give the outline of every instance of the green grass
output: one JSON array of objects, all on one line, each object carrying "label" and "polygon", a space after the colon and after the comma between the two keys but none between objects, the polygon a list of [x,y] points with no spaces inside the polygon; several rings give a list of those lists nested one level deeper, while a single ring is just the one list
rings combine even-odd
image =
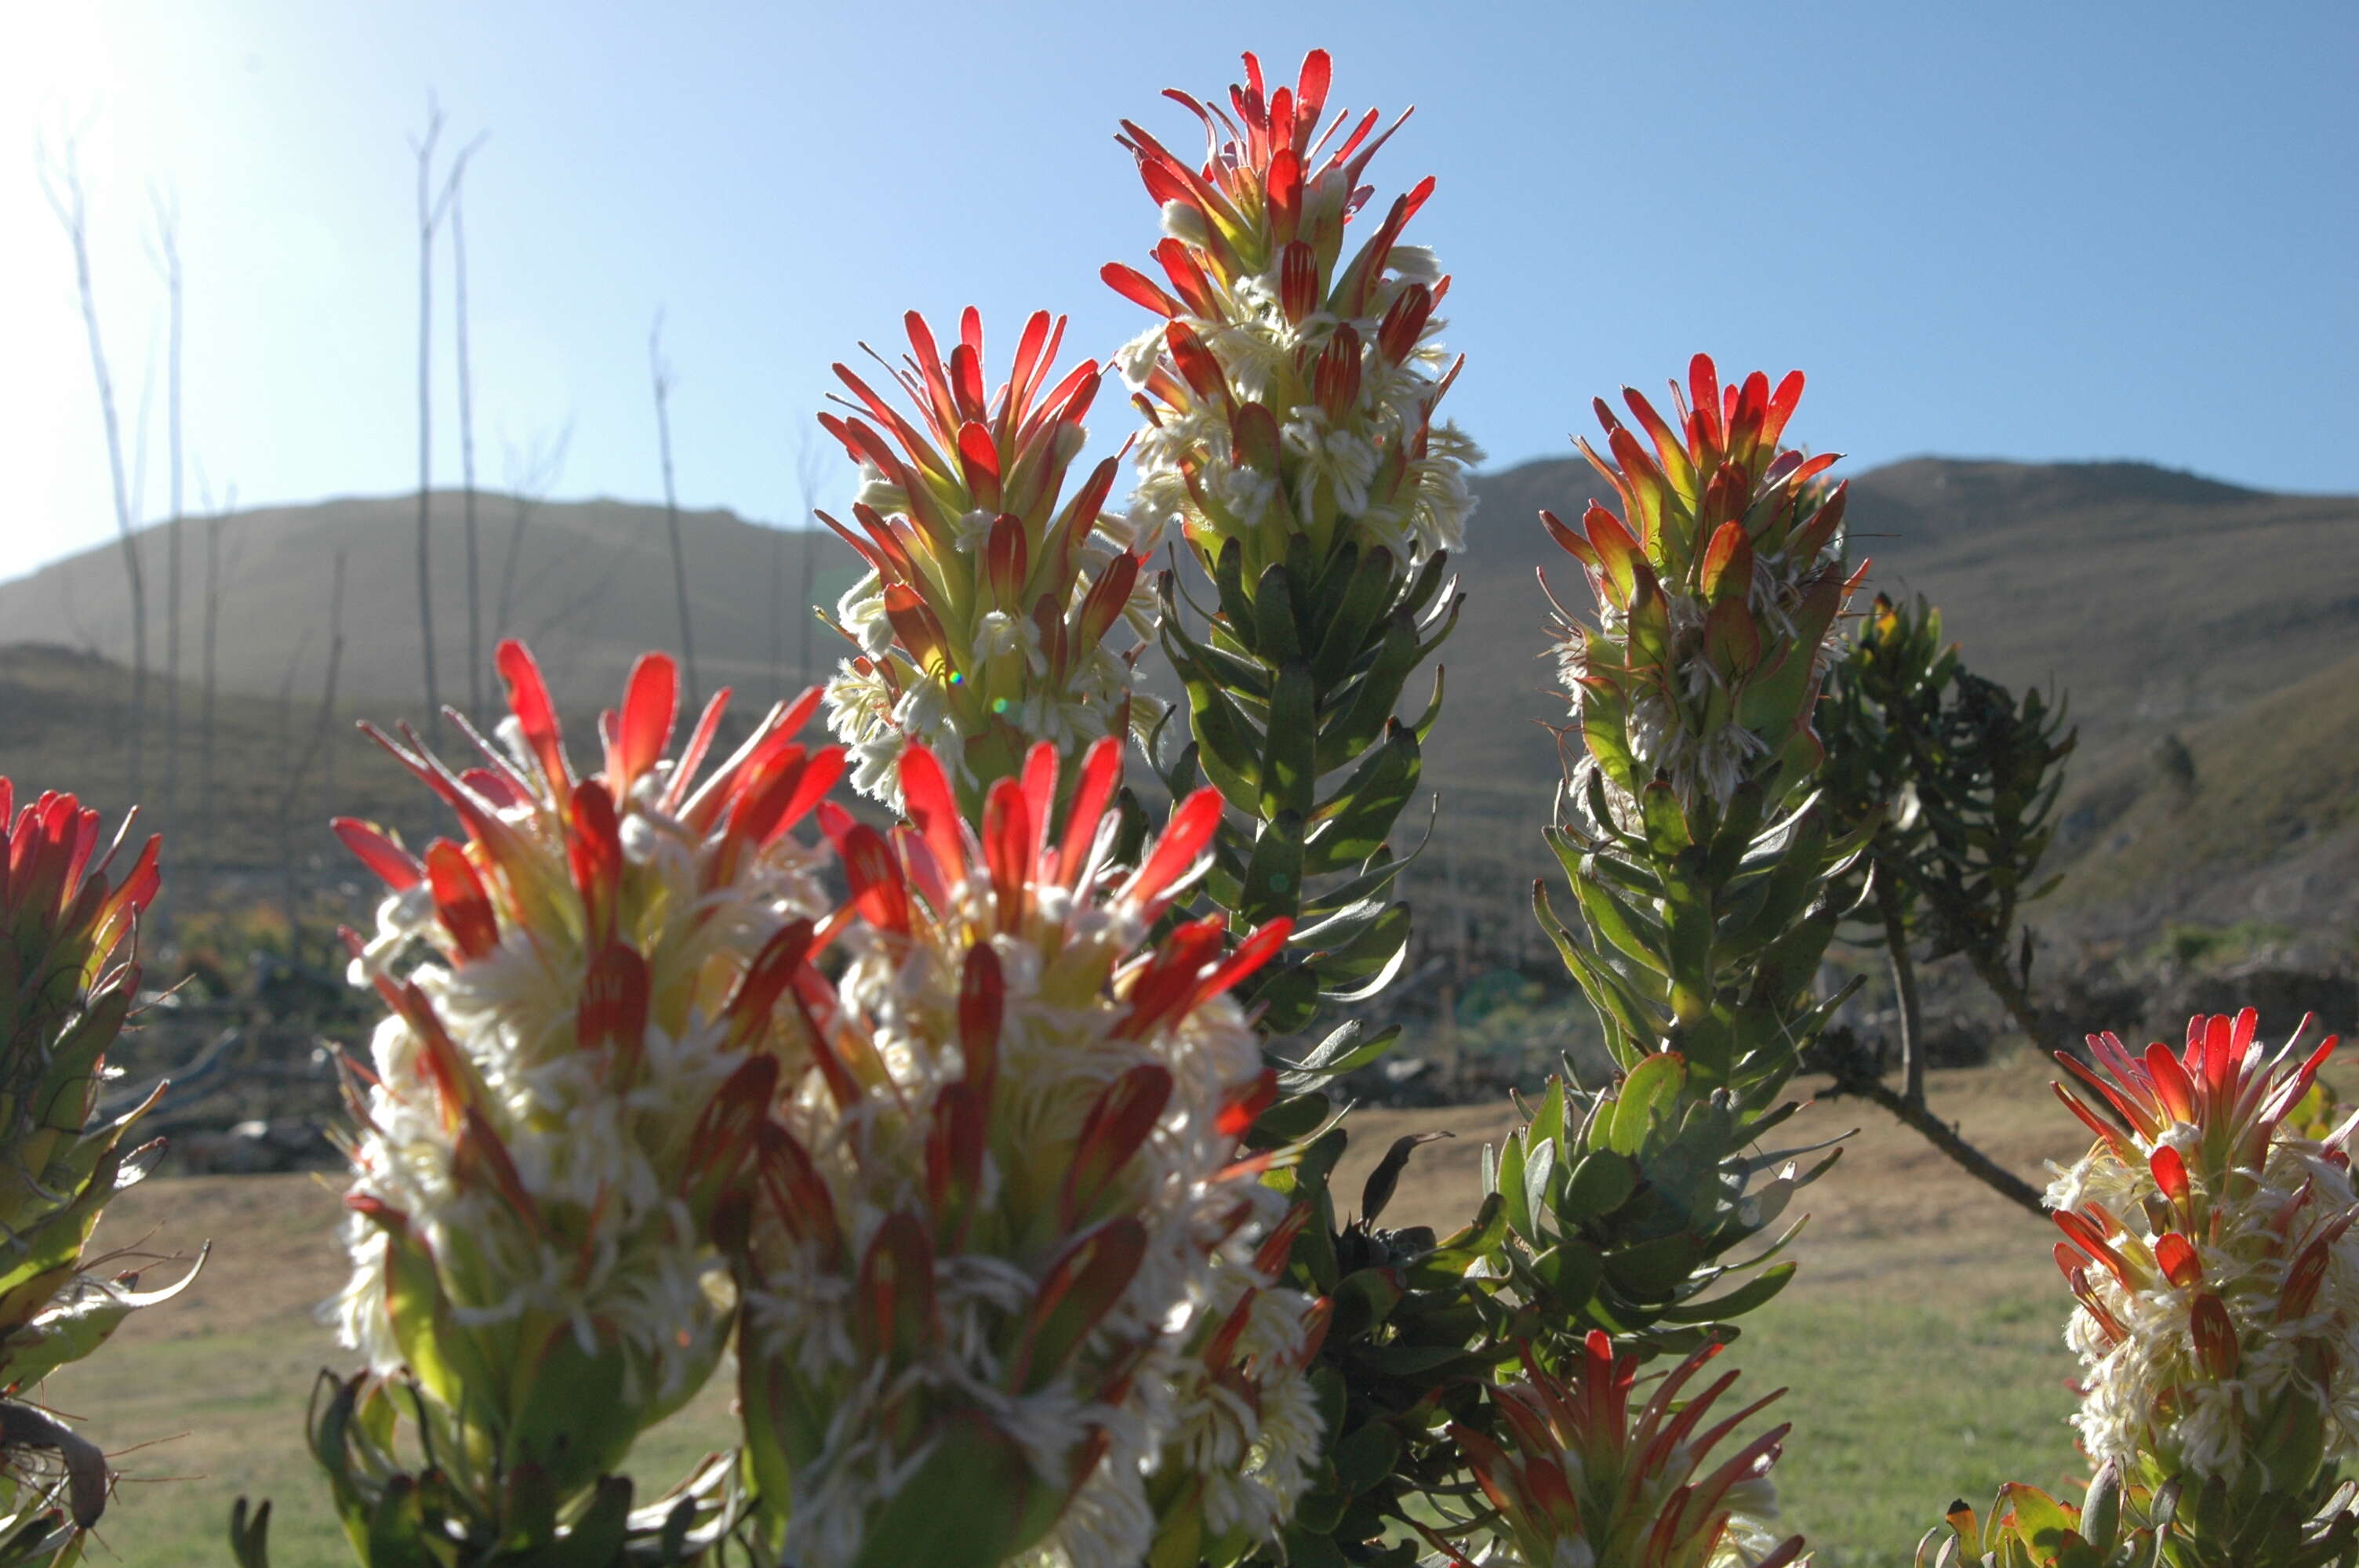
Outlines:
[{"label": "green grass", "polygon": [[1739,1347],[1748,1383],[1758,1378],[1790,1387],[1773,1412],[1796,1425],[1775,1473],[1789,1529],[1806,1534],[1822,1568],[1883,1568],[1912,1563],[1915,1543],[1956,1497],[1984,1508],[2000,1482],[2018,1479],[2051,1488],[2078,1465],[2066,1419],[2075,1402],[2064,1384],[2075,1366],[2061,1340],[2061,1290],[2040,1287],[1971,1302],[1944,1301],[1939,1289],[1916,1295],[1903,1277],[1864,1289],[1801,1292],[1751,1317]]}]

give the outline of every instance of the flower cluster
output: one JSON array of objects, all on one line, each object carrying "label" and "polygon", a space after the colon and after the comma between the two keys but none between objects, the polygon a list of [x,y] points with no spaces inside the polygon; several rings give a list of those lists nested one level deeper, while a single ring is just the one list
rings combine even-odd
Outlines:
[{"label": "flower cluster", "polygon": [[1590,771],[1602,773],[1610,801],[1625,806],[1657,778],[1668,779],[1682,806],[1726,803],[1759,758],[1791,757],[1807,772],[1820,758],[1810,723],[1836,618],[1865,568],[1846,578],[1843,556],[1843,486],[1823,494],[1813,481],[1838,459],[1832,453],[1809,459],[1779,441],[1804,388],[1800,372],[1789,373],[1774,390],[1761,372],[1723,388],[1712,359],[1700,353],[1690,362],[1688,389],[1671,384],[1676,427],[1634,389],[1624,399],[1653,447],[1652,454],[1601,398],[1594,403],[1612,460],[1582,440],[1580,449],[1619,495],[1621,514],[1591,504],[1578,530],[1543,512],[1550,535],[1584,568],[1596,604],[1587,622],[1560,607],[1559,665],[1587,748],[1574,796]]},{"label": "flower cluster", "polygon": [[2321,1469],[2359,1446],[2359,1239],[2348,1235],[2358,1207],[2345,1145],[2359,1119],[2323,1128],[2301,1108],[2336,1040],[2298,1057],[2292,1042],[2271,1053],[2256,1038],[2256,1013],[2192,1019],[2181,1054],[2158,1043],[2133,1055],[2109,1033],[2089,1041],[2102,1073],[2060,1054],[2075,1083],[2057,1093],[2097,1138],[2088,1153],[2057,1178],[2047,1196],[2065,1238],[2055,1256],[2080,1302],[2066,1336],[2084,1366],[2084,1400],[2074,1422],[2092,1457],[2120,1464],[2152,1486],[2181,1477],[2237,1483],[2252,1466],[2276,1494],[2302,1494]]},{"label": "flower cluster", "polygon": [[1051,741],[1067,758],[1128,722],[1130,652],[1114,634],[1121,621],[1142,637],[1151,622],[1139,570],[1155,540],[1103,510],[1120,460],[1108,457],[1060,506],[1062,482],[1086,440],[1082,422],[1101,380],[1097,363],[1086,361],[1049,385],[1065,322],[1038,312],[1026,323],[1008,381],[986,398],[982,319],[970,308],[946,361],[919,315],[906,318],[912,352],[892,374],[918,415],[914,422],[843,363],[833,368],[854,399],[850,416],[821,415],[821,423],[863,470],[853,530],[821,514],[872,569],[841,600],[837,626],[857,647],[827,691],[832,729],[853,749],[855,788],[893,805],[899,800],[898,757],[913,740],[935,749],[971,809],[995,780],[1014,775],[1030,741]]},{"label": "flower cluster", "polygon": [[852,901],[821,935],[849,948],[834,983],[806,967],[788,991],[802,1019],[776,1115],[758,1132],[755,1196],[744,1222],[743,1408],[769,1544],[791,1562],[1137,1562],[1158,1527],[1149,1484],[1169,1438],[1198,1433],[1181,1458],[1218,1453],[1232,1462],[1207,1509],[1256,1519],[1299,1489],[1318,1433],[1305,1393],[1282,1396],[1282,1419],[1263,1421],[1220,1379],[1249,1357],[1265,1382],[1299,1371],[1313,1345],[1309,1303],[1266,1285],[1273,1260],[1254,1254],[1277,1199],[1234,1154],[1239,1137],[1276,1090],[1244,1012],[1227,995],[1285,940],[1279,922],[1230,950],[1217,916],[1149,935],[1201,865],[1221,803],[1210,789],[1184,801],[1131,871],[1110,865],[1120,742],[1094,745],[1071,791],[1064,832],[1051,833],[1061,773],[1053,745],[1036,745],[1018,777],[992,785],[977,829],[962,819],[943,766],[920,744],[901,758],[907,825],[886,836],[826,808]]},{"label": "flower cluster", "polygon": [[1710,1342],[1665,1375],[1635,1416],[1630,1407],[1638,1362],[1635,1355],[1615,1356],[1604,1332],[1589,1334],[1576,1370],[1565,1380],[1550,1377],[1526,1353],[1526,1381],[1495,1389],[1493,1400],[1510,1433],[1514,1454],[1471,1427],[1451,1430],[1506,1528],[1485,1563],[1529,1568],[1711,1568],[1740,1563],[1757,1568],[1782,1568],[1800,1557],[1801,1537],[1776,1541],[1765,1524],[1775,1513],[1775,1495],[1767,1477],[1788,1426],[1772,1427],[1707,1473],[1709,1451],[1782,1393],[1780,1390],[1705,1428],[1712,1407],[1738,1378],[1733,1369],[1683,1401],[1680,1393],[1723,1346]]},{"label": "flower cluster", "polygon": [[[92,865],[101,840],[101,816],[67,794],[47,793],[17,808],[11,781],[0,776],[0,1389],[12,1394],[95,1350],[134,1310],[174,1295],[195,1277],[193,1269],[170,1288],[139,1292],[135,1274],[104,1277],[85,1250],[106,1202],[147,1173],[162,1143],[125,1151],[125,1137],[163,1091],[114,1119],[94,1124],[100,1091],[113,1074],[104,1062],[132,1011],[142,976],[135,951],[136,922],[158,889],[158,839],[151,837],[115,881],[109,876],[131,824]],[[0,1399],[0,1529],[11,1562],[69,1561],[107,1502],[109,1470],[99,1448],[33,1406]],[[33,1448],[58,1454],[63,1465],[61,1497],[30,1484],[45,1467],[26,1458]]]},{"label": "flower cluster", "polygon": [[487,1439],[501,1464],[535,1463],[561,1496],[615,1468],[639,1431],[693,1395],[717,1361],[734,1315],[728,1268],[709,1236],[712,1208],[735,1182],[778,1077],[767,1044],[777,991],[803,963],[821,900],[814,850],[788,836],[842,773],[841,752],[809,752],[792,738],[817,706],[817,693],[773,710],[728,760],[699,780],[729,694],[715,696],[677,760],[667,758],[678,702],[674,666],[658,654],[639,661],[620,710],[603,716],[603,769],[576,777],[538,667],[518,643],[498,651],[514,715],[462,773],[418,747],[377,737],[457,813],[465,841],[437,840],[418,857],[373,827],[342,819],[337,832],[389,886],[373,943],[353,938],[355,981],[375,984],[389,1006],[353,1097],[352,1279],[338,1304],[342,1336],[381,1375],[408,1369],[451,1417]]},{"label": "flower cluster", "polygon": [[1175,520],[1208,562],[1231,537],[1243,542],[1248,581],[1302,534],[1321,557],[1341,535],[1358,534],[1400,558],[1457,547],[1472,503],[1464,471],[1481,454],[1434,410],[1456,373],[1437,340],[1444,324],[1435,313],[1450,287],[1427,249],[1399,243],[1404,228],[1434,189],[1430,177],[1399,198],[1347,260],[1346,228],[1371,193],[1359,180],[1390,131],[1372,109],[1342,135],[1348,114],[1321,128],[1332,69],[1325,51],[1312,51],[1294,85],[1266,92],[1259,60],[1245,54],[1246,84],[1230,89],[1230,111],[1174,92],[1207,131],[1205,161],[1195,167],[1127,120],[1119,141],[1135,155],[1148,193],[1162,206],[1164,238],[1155,254],[1169,287],[1120,263],[1103,272],[1116,291],[1166,319],[1124,350],[1116,361],[1151,426],[1138,444],[1133,515],[1157,530]]}]

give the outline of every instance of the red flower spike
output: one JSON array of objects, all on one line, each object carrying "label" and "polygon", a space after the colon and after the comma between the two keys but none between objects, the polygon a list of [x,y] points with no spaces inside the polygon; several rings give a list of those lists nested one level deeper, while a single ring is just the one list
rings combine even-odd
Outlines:
[{"label": "red flower spike", "polygon": [[500,939],[498,923],[483,884],[459,846],[446,839],[437,839],[428,849],[425,864],[438,918],[463,959],[477,960],[497,949]]},{"label": "red flower spike", "polygon": [[1067,825],[1054,875],[1058,882],[1076,886],[1093,855],[1105,808],[1120,782],[1122,767],[1122,745],[1111,735],[1095,742],[1085,756],[1080,781],[1069,809]]},{"label": "red flower spike", "polygon": [[730,1022],[731,1047],[743,1050],[753,1044],[766,1029],[775,1008],[810,957],[813,947],[813,925],[808,919],[796,919],[780,927],[765,944],[741,978],[723,1011]]},{"label": "red flower spike", "polygon": [[1223,1137],[1234,1139],[1242,1137],[1277,1099],[1278,1087],[1276,1070],[1266,1068],[1258,1077],[1241,1088],[1234,1090],[1220,1113],[1216,1128]]},{"label": "red flower spike", "polygon": [[1060,1189],[1060,1221],[1068,1230],[1091,1211],[1106,1187],[1145,1143],[1169,1100],[1173,1085],[1169,1070],[1150,1064],[1142,1064],[1126,1070],[1105,1087],[1086,1115]]},{"label": "red flower spike", "polygon": [[516,1216],[538,1232],[542,1227],[538,1206],[523,1182],[506,1148],[489,1120],[475,1108],[470,1105],[462,1113],[451,1157],[451,1177],[462,1185],[487,1187],[498,1193]]},{"label": "red flower spike", "polygon": [[332,818],[331,827],[345,847],[396,893],[405,892],[425,880],[425,865],[374,825],[348,817]]},{"label": "red flower spike", "polygon": [[1058,1373],[1125,1291],[1144,1259],[1147,1242],[1146,1227],[1134,1217],[1123,1217],[1089,1232],[1069,1247],[1043,1275],[1018,1352],[1010,1364],[1006,1382],[1011,1391],[1021,1394],[1037,1391]]},{"label": "red flower spike", "polygon": [[613,937],[624,861],[614,803],[603,786],[594,781],[582,784],[571,793],[567,849],[573,881],[585,909],[587,929],[594,946]]},{"label": "red flower spike", "polygon": [[946,1086],[935,1101],[926,1144],[926,1176],[928,1197],[937,1234],[946,1249],[955,1251],[962,1246],[969,1221],[981,1192],[988,1130],[984,1103],[972,1083],[962,1081]]},{"label": "red flower spike", "polygon": [[697,1195],[708,1205],[724,1188],[734,1184],[740,1172],[754,1155],[756,1135],[777,1095],[779,1074],[777,1058],[766,1054],[748,1055],[727,1077],[701,1111],[690,1134],[688,1158],[683,1165],[678,1189],[682,1196]]},{"label": "red flower spike", "polygon": [[2197,1358],[2207,1373],[2217,1379],[2234,1378],[2241,1362],[2241,1349],[2234,1328],[2221,1298],[2207,1292],[2197,1295],[2190,1311],[2190,1327]]},{"label": "red flower spike", "polygon": [[643,654],[632,667],[608,764],[609,787],[626,797],[636,781],[652,768],[669,741],[677,716],[678,679],[674,663],[665,654],[651,653]]},{"label": "red flower spike", "polygon": [[963,966],[958,1008],[959,1039],[965,1080],[974,1086],[981,1101],[988,1105],[996,1070],[998,1040],[1004,1019],[1005,984],[997,956],[987,944],[979,943],[969,949]]},{"label": "red flower spike", "polygon": [[495,656],[498,670],[507,687],[509,703],[521,726],[527,747],[540,765],[542,773],[561,806],[573,782],[570,764],[565,755],[558,717],[537,664],[522,643],[510,638],[499,643]]},{"label": "red flower spike", "polygon": [[754,1147],[758,1185],[774,1216],[789,1234],[816,1245],[823,1267],[841,1258],[841,1240],[837,1217],[827,1187],[805,1148],[777,1121],[766,1119],[756,1128]]},{"label": "red flower spike", "polygon": [[595,954],[585,975],[576,1019],[577,1046],[583,1051],[603,1051],[607,1057],[602,1079],[611,1087],[625,1087],[634,1083],[644,1051],[650,1008],[648,968],[643,956],[625,945],[611,942]]},{"label": "red flower spike", "polygon": [[2169,1232],[2158,1238],[2153,1248],[2157,1262],[2165,1275],[2173,1284],[2185,1288],[2194,1286],[2202,1281],[2202,1269],[2193,1248],[2185,1237],[2176,1232]]},{"label": "red flower spike", "polygon": [[885,839],[867,826],[854,823],[837,843],[851,890],[851,901],[864,919],[880,929],[905,935],[910,932],[908,896],[900,871]]},{"label": "red flower spike", "polygon": [[860,1312],[854,1316],[863,1351],[898,1369],[916,1364],[939,1335],[935,1303],[933,1250],[924,1227],[914,1216],[896,1212],[880,1224],[861,1263],[856,1286]]},{"label": "red flower spike", "polygon": [[2149,1169],[2158,1189],[2184,1216],[2188,1211],[2190,1189],[2184,1161],[2176,1150],[2166,1145],[2156,1149],[2149,1161]]},{"label": "red flower spike", "polygon": [[994,784],[987,795],[984,817],[983,846],[991,878],[998,928],[1005,933],[1018,929],[1025,916],[1029,873],[1028,852],[1033,842],[1033,829],[1023,789],[1016,780],[1003,778]]},{"label": "red flower spike", "polygon": [[1150,916],[1159,914],[1163,904],[1194,866],[1216,829],[1223,810],[1219,790],[1208,785],[1196,791],[1174,811],[1165,831],[1147,858],[1123,890],[1120,897],[1139,906]]}]

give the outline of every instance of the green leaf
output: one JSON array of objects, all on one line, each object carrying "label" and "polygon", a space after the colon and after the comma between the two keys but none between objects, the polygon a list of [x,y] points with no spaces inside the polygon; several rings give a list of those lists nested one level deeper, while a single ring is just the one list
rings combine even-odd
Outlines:
[{"label": "green leaf", "polygon": [[1401,1454],[1400,1437],[1388,1422],[1378,1421],[1364,1424],[1336,1444],[1332,1458],[1339,1480],[1346,1490],[1354,1494],[1369,1490],[1392,1474]]},{"label": "green leaf", "polygon": [[1264,569],[1256,587],[1253,621],[1238,624],[1251,626],[1254,651],[1267,664],[1277,666],[1304,661],[1304,653],[1294,618],[1292,579],[1286,565],[1273,564]]},{"label": "green leaf", "polygon": [[1244,873],[1235,912],[1247,925],[1256,925],[1279,915],[1297,915],[1302,904],[1304,815],[1289,809],[1277,812],[1263,824],[1254,842]]},{"label": "green leaf", "polygon": [[1259,816],[1266,821],[1287,812],[1306,819],[1314,808],[1317,773],[1315,761],[1314,686],[1308,667],[1296,659],[1280,666],[1265,734],[1260,775]]},{"label": "green leaf", "polygon": [[1663,1309],[1659,1314],[1663,1321],[1680,1325],[1702,1324],[1733,1318],[1755,1310],[1777,1295],[1792,1279],[1798,1265],[1788,1262],[1772,1266],[1737,1287],[1711,1301],[1691,1300]]}]

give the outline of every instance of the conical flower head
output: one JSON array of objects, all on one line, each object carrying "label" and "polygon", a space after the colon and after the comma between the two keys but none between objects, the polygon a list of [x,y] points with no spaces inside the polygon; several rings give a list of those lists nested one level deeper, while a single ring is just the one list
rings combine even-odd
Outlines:
[{"label": "conical flower head", "polygon": [[1203,124],[1207,146],[1201,166],[1174,154],[1145,128],[1125,120],[1118,141],[1134,155],[1149,194],[1161,205],[1166,236],[1154,254],[1163,284],[1124,264],[1109,264],[1103,276],[1118,292],[1165,319],[1125,350],[1117,362],[1150,426],[1137,446],[1134,514],[1157,530],[1175,519],[1207,563],[1233,538],[1242,543],[1246,581],[1286,557],[1290,537],[1307,535],[1320,557],[1345,537],[1388,550],[1397,560],[1458,546],[1472,503],[1463,475],[1480,452],[1434,411],[1457,371],[1438,342],[1448,282],[1427,250],[1400,243],[1404,229],[1435,188],[1430,177],[1392,201],[1347,258],[1348,229],[1372,192],[1359,182],[1371,158],[1400,123],[1380,131],[1376,111],[1324,124],[1332,66],[1325,51],[1312,51],[1294,84],[1266,92],[1258,59],[1245,55],[1246,83],[1231,88],[1227,108],[1171,92]]},{"label": "conical flower head", "polygon": [[1696,355],[1685,387],[1671,384],[1676,426],[1633,389],[1624,391],[1636,432],[1600,398],[1594,405],[1611,459],[1582,441],[1582,452],[1617,492],[1620,513],[1593,503],[1577,529],[1543,512],[1551,537],[1582,564],[1595,600],[1586,617],[1560,609],[1559,663],[1587,750],[1583,770],[1600,772],[1614,801],[1632,802],[1657,778],[1667,778],[1684,808],[1725,804],[1759,759],[1788,758],[1796,778],[1816,765],[1819,752],[1809,723],[1839,614],[1862,572],[1846,575],[1843,554],[1843,486],[1824,492],[1816,481],[1836,457],[1808,458],[1780,442],[1804,386],[1799,371],[1772,386],[1761,372],[1724,387],[1710,357]]},{"label": "conical flower head", "polygon": [[[84,1260],[105,1203],[146,1174],[162,1143],[125,1150],[125,1136],[163,1091],[113,1120],[93,1123],[101,1090],[114,1075],[105,1059],[130,1015],[140,987],[136,924],[158,890],[158,839],[150,836],[126,868],[115,865],[131,828],[129,818],[102,856],[101,816],[68,794],[46,793],[19,807],[11,781],[0,776],[0,1388],[16,1390],[96,1350],[133,1311],[179,1293],[196,1271],[165,1289],[138,1292],[134,1273],[107,1277]],[[70,1562],[106,1503],[110,1475],[102,1451],[44,1413],[12,1406],[9,1447],[0,1457],[0,1523],[25,1562]],[[44,1433],[32,1444],[62,1456],[64,1476],[46,1494],[32,1479],[46,1471],[15,1445],[28,1428]]]},{"label": "conical flower head", "polygon": [[[1211,790],[1185,801],[1131,871],[1110,864],[1119,743],[1100,741],[1067,791],[1053,747],[1035,746],[1020,776],[993,785],[978,831],[962,821],[940,762],[918,745],[902,759],[909,825],[885,836],[836,813],[829,822],[850,881],[850,907],[821,928],[850,949],[837,982],[806,968],[792,986],[809,1055],[788,1061],[780,1110],[762,1134],[756,1198],[746,1222],[743,1400],[772,1545],[794,1562],[1002,1563],[1020,1552],[1066,1551],[1074,1562],[1137,1562],[1154,1528],[1144,1476],[1172,1422],[1171,1390],[1196,1325],[1215,1306],[1219,1269],[1245,1265],[1276,1198],[1234,1154],[1239,1137],[1275,1091],[1244,1014],[1227,994],[1283,942],[1283,925],[1256,932],[1233,952],[1217,921],[1185,924],[1157,942],[1149,933],[1202,862],[1220,805]],[[1056,802],[1071,795],[1063,833],[1050,831]]]},{"label": "conical flower head", "polygon": [[354,1272],[341,1302],[342,1336],[383,1375],[405,1370],[502,1465],[533,1463],[562,1497],[614,1467],[638,1431],[691,1396],[716,1361],[732,1316],[728,1270],[709,1232],[712,1211],[744,1167],[779,1072],[768,1047],[777,995],[813,942],[817,853],[789,835],[842,770],[840,752],[807,752],[792,737],[817,706],[817,693],[779,708],[711,775],[698,778],[728,698],[717,695],[677,758],[669,757],[678,690],[672,665],[656,654],[640,661],[620,709],[604,716],[603,769],[576,775],[537,665],[518,643],[499,651],[514,715],[478,766],[457,773],[424,750],[379,738],[454,809],[464,841],[438,840],[419,858],[367,825],[343,820],[338,833],[389,886],[374,943],[355,946],[355,979],[375,985],[388,1005],[366,1070],[353,1074],[350,1248]]},{"label": "conical flower head", "polygon": [[1662,1376],[1644,1403],[1633,1408],[1638,1360],[1635,1355],[1615,1355],[1605,1333],[1593,1330],[1564,1379],[1550,1376],[1525,1351],[1526,1379],[1495,1389],[1492,1399],[1509,1435],[1505,1445],[1466,1426],[1452,1426],[1452,1435],[1506,1526],[1502,1542],[1527,1568],[1704,1568],[1731,1560],[1777,1568],[1798,1560],[1803,1542],[1799,1535],[1777,1542],[1765,1527],[1776,1506],[1767,1478],[1789,1426],[1776,1425],[1721,1461],[1710,1456],[1720,1443],[1783,1393],[1781,1390],[1705,1425],[1739,1375],[1732,1369],[1682,1400],[1680,1394],[1723,1346],[1709,1343]]},{"label": "conical flower head", "polygon": [[2080,1303],[2066,1336],[2084,1364],[2084,1401],[2074,1421],[2090,1453],[2156,1485],[2182,1476],[2235,1483],[2256,1468],[2268,1491],[2298,1497],[2359,1441],[2351,1412],[2359,1409],[2359,1242],[2349,1232],[2359,1209],[2346,1146],[2359,1116],[2327,1130],[2297,1117],[2336,1040],[2299,1054],[2292,1039],[2274,1052],[2258,1042],[2256,1012],[2192,1019],[2182,1053],[2158,1043],[2133,1055],[2110,1033],[2090,1038],[2097,1069],[2060,1054],[2075,1083],[2058,1095],[2098,1137],[2087,1154],[2056,1179],[2047,1196],[2062,1232],[2055,1257]]},{"label": "conical flower head", "polygon": [[831,726],[853,748],[856,788],[892,804],[899,800],[898,755],[914,740],[936,750],[972,809],[995,780],[1014,775],[1029,742],[1049,740],[1071,762],[1095,739],[1122,732],[1129,718],[1128,662],[1147,622],[1139,569],[1155,541],[1103,510],[1120,460],[1106,458],[1067,500],[1061,487],[1086,438],[1082,422],[1100,383],[1099,366],[1087,360],[1051,384],[1065,322],[1037,312],[1025,325],[1007,381],[986,396],[982,318],[970,307],[946,358],[922,316],[907,316],[911,351],[890,373],[912,411],[906,413],[847,366],[835,365],[852,412],[820,418],[864,475],[852,528],[821,514],[866,561],[871,571],[842,598],[837,626],[857,647],[828,690]]}]

